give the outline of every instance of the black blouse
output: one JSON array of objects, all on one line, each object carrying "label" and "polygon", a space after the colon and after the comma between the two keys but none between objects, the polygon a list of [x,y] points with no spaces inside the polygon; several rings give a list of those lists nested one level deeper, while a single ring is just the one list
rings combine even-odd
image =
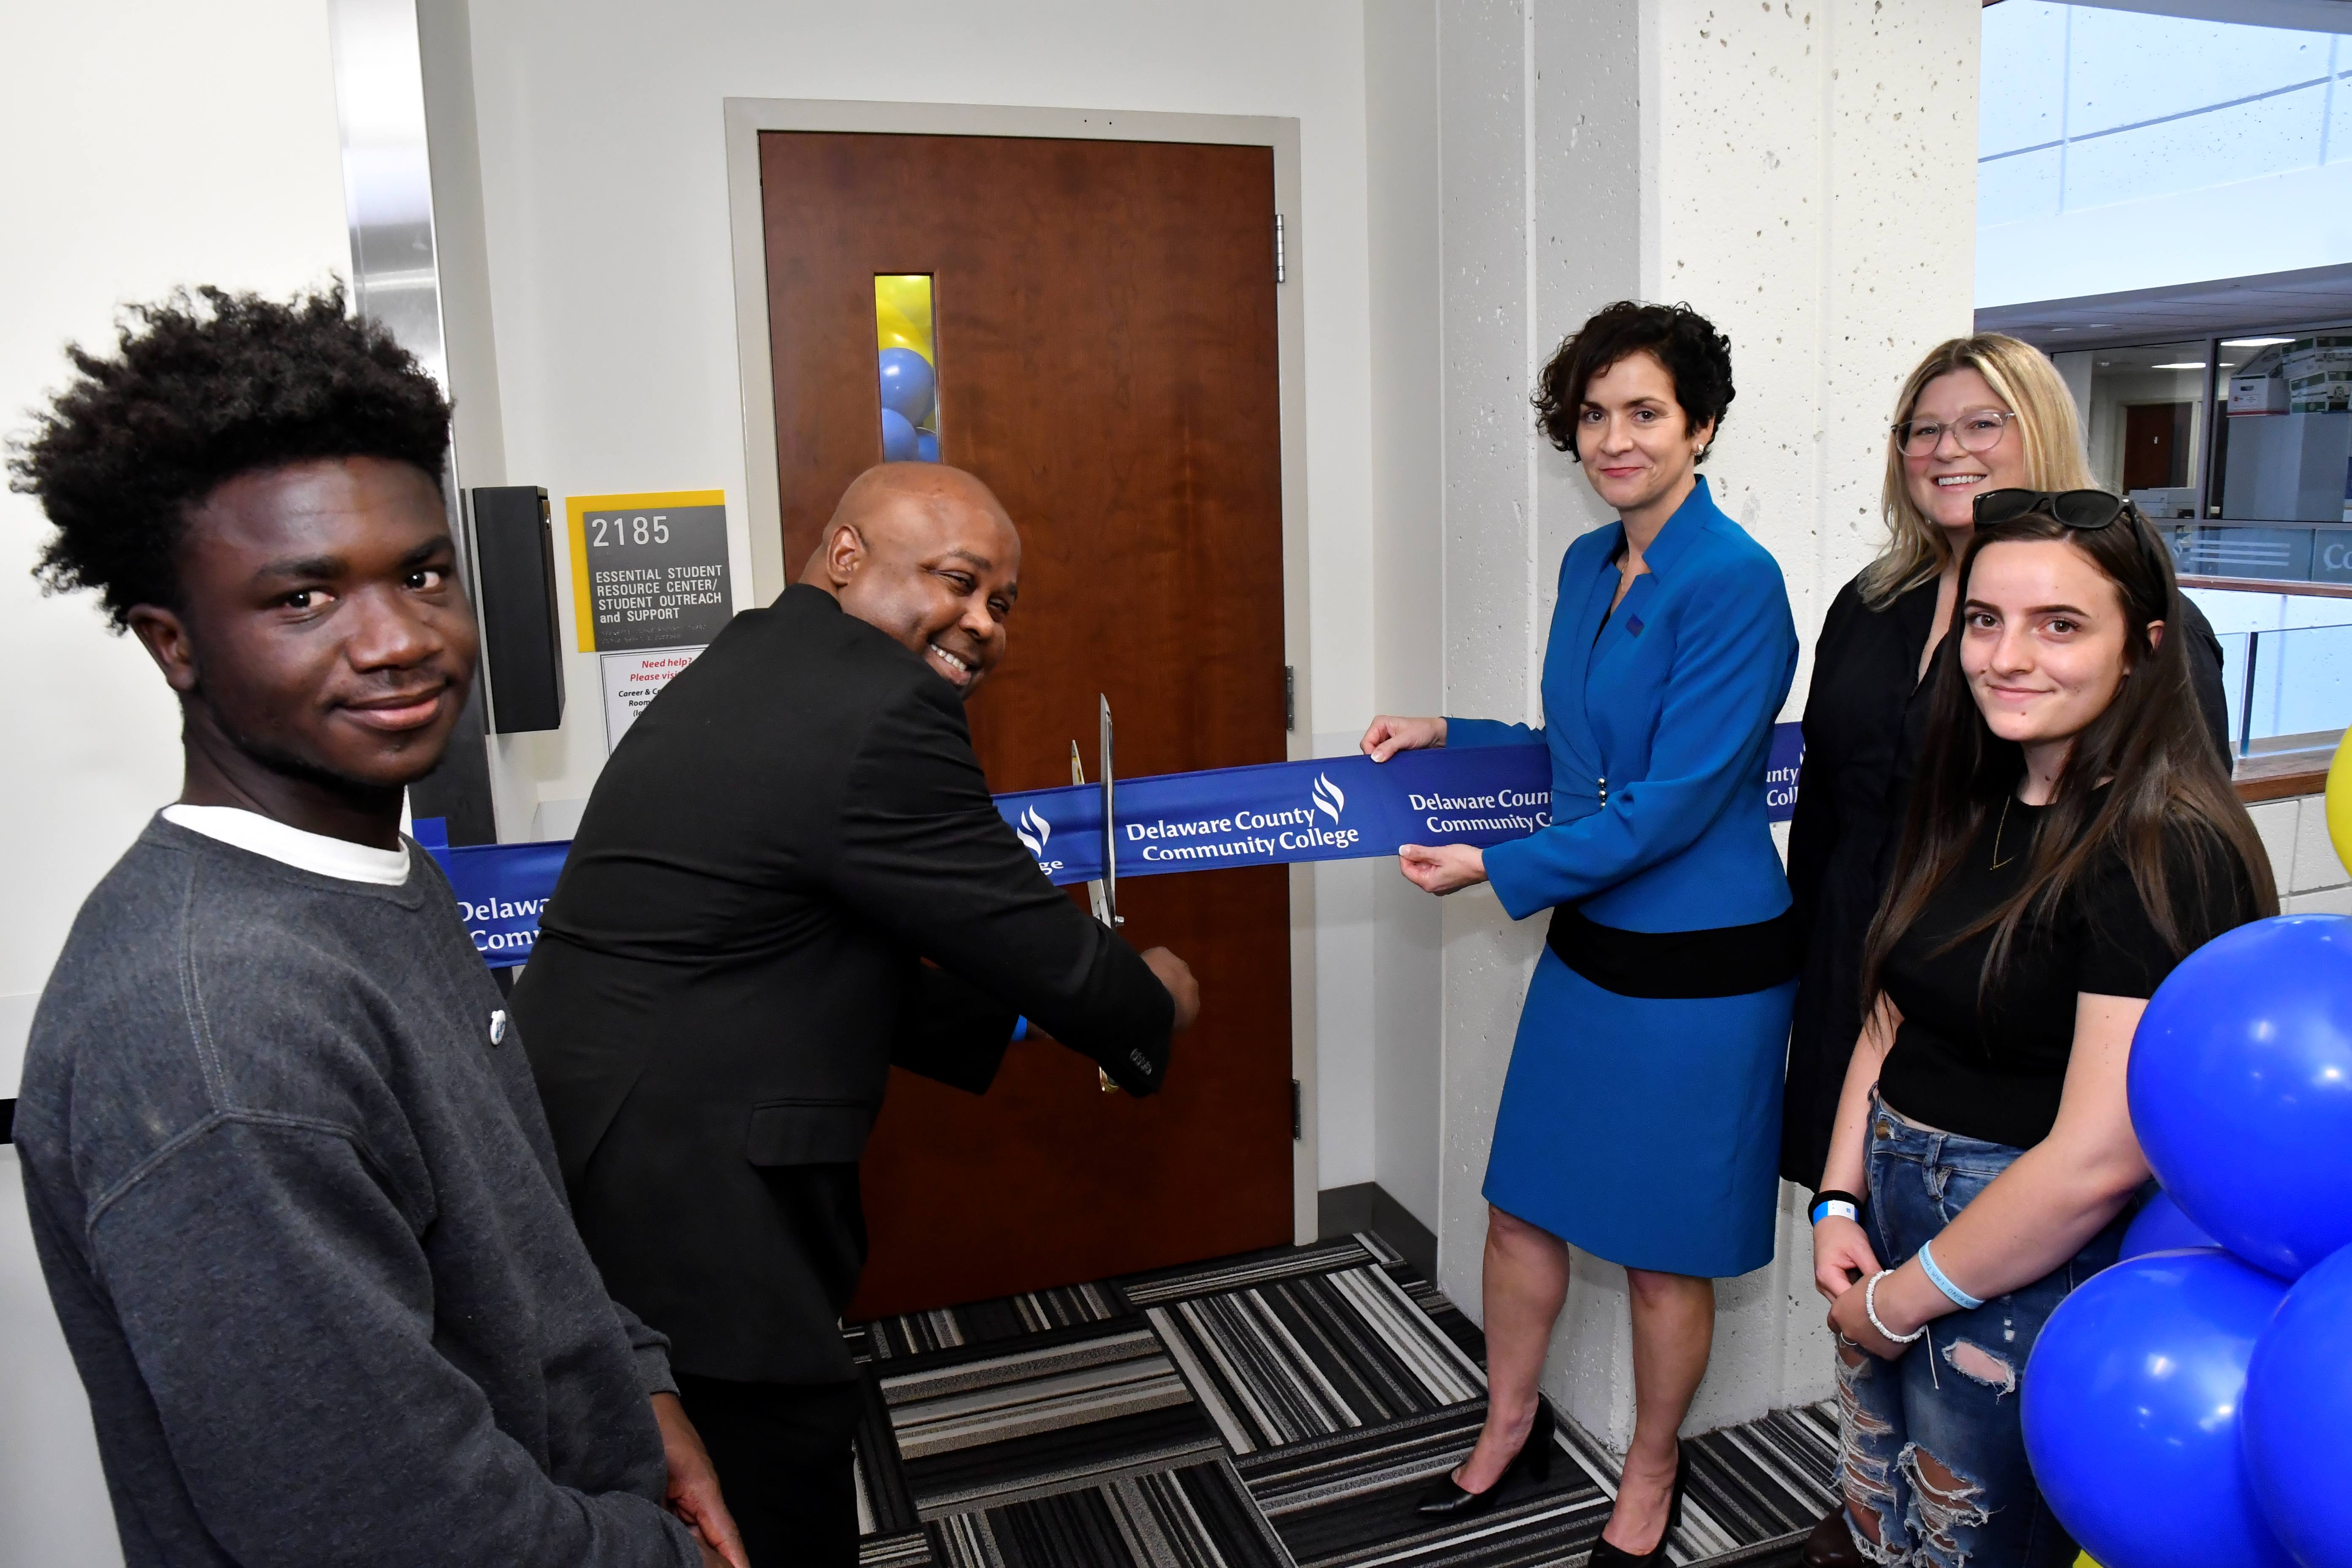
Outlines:
[{"label": "black blouse", "polygon": [[2013,800],[1990,813],[1963,862],[1937,890],[1887,958],[1884,988],[1904,1016],[1878,1081],[1885,1103],[1906,1117],[1944,1131],[2022,1149],[2042,1142],[2055,1121],[2074,1034],[2079,994],[2148,998],[2186,952],[2252,917],[2252,895],[2243,872],[2218,844],[2179,830],[2167,840],[2167,889],[2181,946],[2178,951],[2161,936],[2121,856],[2098,859],[2063,898],[2052,919],[2021,927],[1995,984],[1982,983],[1993,932],[1985,930],[1942,952],[1949,937],[1994,910],[2021,887],[2031,865],[2033,837],[2047,810]]},{"label": "black blouse", "polygon": [[[1810,1188],[1820,1182],[1846,1069],[1864,1012],[1859,984],[1863,946],[1897,847],[1910,779],[1924,743],[1930,682],[1916,677],[1933,620],[1937,584],[1931,579],[1875,611],[1864,605],[1857,577],[1839,590],[1819,636],[1803,721],[1804,747],[1789,847],[1789,874],[1805,952],[1794,1008],[1787,1075],[1780,1168],[1783,1177]],[[2183,628],[2198,705],[2224,759],[2230,752],[2219,641],[2202,613],[2184,599]],[[1957,658],[1955,640],[1946,637],[1936,658]]]}]

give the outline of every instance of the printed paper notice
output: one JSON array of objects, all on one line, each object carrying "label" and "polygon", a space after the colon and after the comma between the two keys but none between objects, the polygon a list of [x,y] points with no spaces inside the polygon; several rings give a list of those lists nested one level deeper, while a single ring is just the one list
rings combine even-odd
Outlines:
[{"label": "printed paper notice", "polygon": [[600,659],[609,754],[644,710],[677,674],[689,665],[703,649],[698,647],[604,655]]}]

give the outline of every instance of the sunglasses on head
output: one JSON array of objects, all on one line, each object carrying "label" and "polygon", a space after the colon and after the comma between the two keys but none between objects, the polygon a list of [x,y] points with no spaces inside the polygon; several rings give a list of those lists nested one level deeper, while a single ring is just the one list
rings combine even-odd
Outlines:
[{"label": "sunglasses on head", "polygon": [[2101,489],[2088,489],[2053,492],[2016,488],[1992,490],[1977,496],[1973,500],[1974,524],[1980,526],[2007,523],[2038,512],[2047,514],[2063,526],[2082,531],[2104,529],[2133,510],[2130,500]]}]

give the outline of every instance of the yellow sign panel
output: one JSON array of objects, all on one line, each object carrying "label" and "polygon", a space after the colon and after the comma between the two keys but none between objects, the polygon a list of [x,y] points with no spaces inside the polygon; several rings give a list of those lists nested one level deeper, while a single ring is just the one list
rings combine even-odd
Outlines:
[{"label": "yellow sign panel", "polygon": [[733,613],[723,491],[713,489],[569,497],[565,502],[572,551],[576,632],[580,650],[609,652],[706,645]]}]

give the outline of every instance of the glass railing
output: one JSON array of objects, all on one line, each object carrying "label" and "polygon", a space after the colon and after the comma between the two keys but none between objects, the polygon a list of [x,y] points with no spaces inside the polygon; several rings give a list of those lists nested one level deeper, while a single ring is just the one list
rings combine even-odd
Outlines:
[{"label": "glass railing", "polygon": [[2232,742],[2242,769],[2252,763],[2267,767],[2325,758],[2352,722],[2352,624],[2223,634],[2223,681]]},{"label": "glass railing", "polygon": [[2171,548],[2177,571],[2185,576],[2352,584],[2352,525],[2215,521],[2208,523],[2157,523]]}]

